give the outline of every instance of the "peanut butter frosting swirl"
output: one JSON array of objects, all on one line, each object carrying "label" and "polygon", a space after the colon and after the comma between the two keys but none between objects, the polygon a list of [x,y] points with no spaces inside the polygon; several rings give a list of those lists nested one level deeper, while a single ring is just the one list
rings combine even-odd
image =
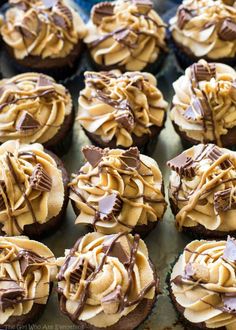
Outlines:
[{"label": "peanut butter frosting swirl", "polygon": [[195,141],[207,143],[212,142],[220,146],[223,145],[222,140],[230,130],[236,126],[236,73],[234,69],[226,65],[218,63],[208,63],[204,60],[200,60],[198,63],[194,64],[186,70],[184,75],[179,78],[173,85],[175,92],[173,100],[173,106],[171,110],[171,120],[178,126],[179,130],[185,133],[187,138]]},{"label": "peanut butter frosting swirl", "polygon": [[140,137],[147,134],[151,134],[150,128],[154,125],[159,127],[163,126],[166,112],[168,104],[163,98],[162,94],[156,86],[156,80],[154,76],[148,73],[132,72],[128,72],[124,74],[118,71],[100,72],[85,72],[85,89],[81,91],[79,99],[79,106],[78,121],[86,131],[99,136],[105,142],[109,142],[115,138],[117,146],[130,147],[133,143],[133,135]]},{"label": "peanut butter frosting swirl", "polygon": [[64,86],[55,82],[52,77],[36,73],[24,73],[8,79],[4,79],[0,81],[0,142],[2,143],[9,140],[18,139],[23,143],[32,143],[36,142],[43,143],[50,141],[59,131],[64,122],[65,118],[71,114],[72,108],[72,101],[69,93]]},{"label": "peanut butter frosting swirl", "polygon": [[172,169],[170,180],[169,196],[178,210],[176,217],[176,223],[178,228],[187,227],[192,227],[200,225],[204,226],[207,230],[227,232],[236,231],[236,225],[235,221],[236,213],[236,154],[235,152],[220,148],[212,144],[205,145],[200,144],[189,149],[167,163]]},{"label": "peanut butter frosting swirl", "polygon": [[6,142],[0,146],[0,220],[1,230],[8,235],[15,236],[23,233],[26,225],[34,224],[37,233],[37,226],[45,223],[58,215],[62,208],[64,200],[64,188],[61,170],[58,169],[55,160],[48,154],[44,150],[43,146],[39,144],[26,145],[20,144],[18,140]]},{"label": "peanut butter frosting swirl", "polygon": [[165,38],[166,30],[165,25],[161,18],[153,9],[153,5],[152,1],[120,0],[112,2],[103,2],[96,5],[93,8],[90,21],[87,26],[88,32],[84,40],[88,46],[93,60],[100,65],[118,67],[122,67],[124,71],[132,71],[143,70],[148,64],[153,63],[157,60],[161,52],[166,50]]},{"label": "peanut butter frosting swirl", "polygon": [[75,323],[81,320],[99,328],[108,327],[117,323],[122,317],[127,315],[136,308],[143,299],[154,300],[158,283],[156,277],[149,260],[147,248],[144,241],[140,240],[138,235],[133,236],[123,233],[105,236],[99,233],[94,232],[86,235],[75,244],[74,248],[67,252],[65,259],[61,259],[62,266],[58,276],[58,281],[61,310],[72,319]]},{"label": "peanut butter frosting swirl", "polygon": [[84,24],[78,13],[63,0],[10,0],[11,8],[6,12],[5,21],[1,29],[2,38],[7,45],[13,49],[15,58],[19,59],[23,59],[29,56],[39,56],[44,59],[47,58],[63,58],[70,54],[78,43],[84,36],[86,33],[86,29]]},{"label": "peanut butter frosting swirl", "polygon": [[1,237],[0,238],[0,324],[2,325],[6,324],[11,317],[19,317],[30,313],[35,304],[46,305],[50,292],[50,282],[54,280],[56,276],[57,269],[55,265],[55,259],[53,254],[44,244],[31,240],[24,236],[18,237]]},{"label": "peanut butter frosting swirl", "polygon": [[200,58],[205,57],[215,60],[223,58],[234,58],[236,54],[236,9],[234,5],[228,5],[220,0],[184,0],[182,5],[179,8],[175,16],[170,21],[170,27],[174,40],[180,45],[185,47],[195,56]]},{"label": "peanut butter frosting swirl", "polygon": [[162,190],[162,186],[163,182],[161,173],[157,164],[153,159],[144,155],[140,154],[137,148],[131,148],[127,151],[116,149],[103,149],[91,147],[83,147],[83,152],[88,162],[83,166],[78,173],[73,175],[70,185],[70,197],[76,208],[79,213],[75,223],[83,223],[93,225],[96,231],[106,234],[117,233],[123,231],[129,232],[137,226],[142,225],[147,225],[151,222],[155,222],[161,219],[166,209],[166,204]]},{"label": "peanut butter frosting swirl", "polygon": [[236,316],[235,312],[236,296],[236,276],[235,278],[236,268],[235,263],[236,243],[233,238],[228,237],[228,241],[213,241],[197,240],[193,241],[187,245],[174,267],[171,276],[171,287],[172,293],[177,302],[183,309],[183,314],[186,319],[192,323],[207,327],[208,328],[234,330],[236,326]]}]

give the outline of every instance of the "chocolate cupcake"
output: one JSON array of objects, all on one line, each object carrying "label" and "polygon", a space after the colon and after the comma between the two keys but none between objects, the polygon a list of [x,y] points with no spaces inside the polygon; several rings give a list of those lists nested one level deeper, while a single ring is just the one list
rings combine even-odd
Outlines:
[{"label": "chocolate cupcake", "polygon": [[93,144],[102,147],[114,148],[119,147],[126,149],[132,146],[136,146],[140,149],[145,148],[151,142],[155,141],[164,125],[168,103],[163,99],[162,94],[156,86],[157,82],[154,76],[148,73],[130,72],[123,74],[117,70],[106,72],[85,72],[85,89],[80,92],[79,103],[78,121]]},{"label": "chocolate cupcake", "polygon": [[102,2],[94,6],[91,12],[90,20],[87,26],[88,32],[84,40],[88,47],[92,62],[97,70],[108,70],[118,68],[124,72],[129,71],[139,71],[143,70],[155,72],[159,69],[165,57],[165,53],[167,49],[165,40],[166,32],[166,26],[160,17],[153,8],[153,4],[151,0],[126,0],[119,0],[112,2]]},{"label": "chocolate cupcake", "polygon": [[63,0],[9,0],[11,8],[6,11],[5,17],[5,21],[1,29],[1,33],[7,50],[18,70],[23,71],[34,71],[46,73],[59,78],[63,78],[72,73],[81,51],[82,39],[86,33],[86,29],[84,24],[78,13]]},{"label": "chocolate cupcake", "polygon": [[178,229],[198,237],[223,237],[236,234],[236,225],[235,221],[236,217],[236,152],[220,148],[212,144],[205,145],[200,144],[187,150],[167,163],[172,170],[170,177],[169,195],[171,207],[176,219],[176,224]]},{"label": "chocolate cupcake", "polygon": [[156,162],[150,157],[140,154],[136,146],[126,151],[119,149],[102,149],[91,146],[86,146],[82,150],[87,162],[79,171],[78,173],[73,175],[70,184],[70,197],[75,211],[78,216],[76,220],[76,224],[87,224],[93,227],[95,231],[105,234],[112,234],[120,232],[134,232],[144,236],[155,227],[162,218],[166,208],[166,203],[164,197],[163,180],[162,175]]},{"label": "chocolate cupcake", "polygon": [[148,251],[144,241],[140,240],[139,235],[132,236],[126,233],[121,233],[108,236],[93,232],[86,235],[77,241],[75,245],[70,251],[66,253],[66,257],[62,261],[62,266],[58,275],[58,286],[60,306],[61,311],[75,324],[78,325],[79,329],[94,330],[98,329],[115,330],[125,329],[132,330],[138,326],[149,315],[156,300],[158,292],[159,280],[157,276],[155,268],[149,258]]},{"label": "chocolate cupcake", "polygon": [[236,282],[235,278],[236,266],[236,243],[235,239],[228,237],[227,241],[215,241],[197,240],[193,241],[187,245],[175,264],[171,274],[169,286],[171,299],[186,329],[207,329],[232,330],[236,328],[236,317],[235,313],[236,295]]},{"label": "chocolate cupcake", "polygon": [[204,60],[200,60],[199,62],[194,64],[186,70],[184,75],[179,78],[173,85],[175,92],[171,111],[170,115],[174,126],[182,141],[183,147],[189,147],[194,144],[201,143],[214,143],[221,147],[232,148],[236,146],[236,71],[232,68],[226,65],[219,63],[208,63]]},{"label": "chocolate cupcake", "polygon": [[44,150],[43,146],[39,144],[26,145],[18,143],[20,141],[10,141],[0,145],[0,230],[2,235],[16,236],[22,234],[32,237],[41,237],[47,235],[56,229],[63,219],[68,201],[68,191],[67,187],[68,181],[68,176],[63,164],[57,156]]},{"label": "chocolate cupcake", "polygon": [[234,66],[236,62],[236,8],[234,5],[235,1],[209,0],[184,0],[177,10],[176,16],[170,20],[171,42],[180,65],[185,68],[202,58],[213,62],[217,61]]},{"label": "chocolate cupcake", "polygon": [[45,309],[52,287],[53,281],[56,277],[57,269],[55,265],[55,258],[52,252],[44,244],[30,240],[26,237],[1,237],[0,238],[0,325],[1,329],[25,329],[39,318]]},{"label": "chocolate cupcake", "polygon": [[63,86],[55,82],[51,77],[36,73],[24,73],[8,79],[4,79],[0,81],[0,143],[11,140],[18,139],[23,143],[33,143],[38,142],[42,144],[47,148],[60,155],[68,151],[72,140],[72,130],[74,119],[74,113],[71,96],[67,89]]}]

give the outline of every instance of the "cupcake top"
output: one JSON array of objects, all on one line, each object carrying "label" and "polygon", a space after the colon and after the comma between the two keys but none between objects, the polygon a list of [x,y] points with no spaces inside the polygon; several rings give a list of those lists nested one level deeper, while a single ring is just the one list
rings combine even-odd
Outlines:
[{"label": "cupcake top", "polygon": [[53,217],[58,215],[62,208],[64,200],[64,189],[62,173],[57,167],[55,160],[45,151],[42,145],[38,144],[27,145],[21,144],[17,141],[10,141],[0,145],[0,225],[3,232],[8,235],[18,235],[24,233],[24,226],[34,224],[36,234],[37,232],[37,225],[45,223]]},{"label": "cupcake top", "polygon": [[[234,5],[234,1],[210,0],[184,0],[177,12],[175,17],[170,20],[170,27],[174,40],[182,46],[187,48],[190,53],[199,58],[206,57],[210,59],[233,58],[236,56],[236,8]],[[227,2],[232,4],[226,4]]]},{"label": "cupcake top", "polygon": [[109,142],[114,139],[117,146],[129,147],[134,144],[133,137],[134,135],[138,137],[151,133],[150,128],[154,126],[162,127],[164,123],[165,115],[168,103],[163,98],[163,96],[156,86],[156,80],[154,76],[148,73],[132,72],[128,72],[124,74],[118,71],[100,72],[85,72],[85,89],[81,91],[79,99],[79,111],[78,120],[85,130],[100,137],[103,142]]},{"label": "cupcake top", "polygon": [[228,237],[227,241],[213,241],[197,240],[193,241],[186,246],[183,253],[178,260],[173,269],[171,276],[171,287],[172,293],[177,302],[183,310],[184,317],[189,321],[209,328],[220,329],[224,328],[230,330],[235,329],[236,325],[235,305],[236,301],[236,280],[235,276],[236,270],[236,242],[233,238]]},{"label": "cupcake top", "polygon": [[236,230],[236,224],[234,220],[236,217],[236,153],[228,150],[220,148],[212,144],[205,145],[200,144],[189,149],[167,163],[172,170],[170,178],[170,198],[178,209],[176,217],[177,225],[181,230],[182,226],[189,227],[200,225],[212,231],[216,230],[228,232]]},{"label": "cupcake top", "polygon": [[93,232],[86,235],[78,241],[70,251],[66,251],[66,256],[64,260],[62,258],[62,266],[58,276],[58,281],[60,300],[60,306],[63,312],[71,318],[73,322],[84,321],[98,328],[108,327],[114,325],[124,316],[128,316],[129,313],[133,311],[142,300],[151,300],[155,299],[158,283],[155,272],[150,263],[147,248],[144,241],[140,240],[138,235],[133,236],[126,233],[104,236],[102,234]]},{"label": "cupcake top", "polygon": [[88,34],[84,40],[90,50],[92,58],[94,62],[105,67],[113,66],[114,67],[122,67],[124,71],[135,71],[144,69],[148,64],[153,63],[157,60],[161,51],[166,50],[165,37],[166,31],[165,24],[159,16],[153,9],[153,4],[151,0],[119,0],[112,2],[103,2],[96,5],[92,9],[90,22],[88,24]]},{"label": "cupcake top", "polygon": [[229,66],[218,63],[208,63],[204,60],[200,60],[199,62],[194,64],[186,70],[184,75],[179,78],[173,85],[175,92],[173,100],[173,106],[171,112],[171,119],[186,136],[190,141],[199,142],[213,142],[220,146],[226,146],[230,139],[227,139],[227,134],[230,134],[230,130],[236,126],[236,71]]},{"label": "cupcake top", "polygon": [[48,58],[63,58],[70,54],[79,41],[86,34],[86,29],[84,24],[78,13],[68,6],[67,2],[63,0],[9,0],[11,8],[7,10],[5,17],[5,21],[1,29],[2,38],[7,45],[13,49],[15,58],[20,60],[30,56],[39,56],[43,59]]},{"label": "cupcake top", "polygon": [[23,143],[32,143],[34,142],[45,143],[51,140],[59,131],[64,122],[65,118],[71,114],[72,108],[72,101],[69,93],[64,86],[56,83],[51,77],[36,73],[24,73],[8,79],[4,79],[0,81],[0,142],[2,143],[9,140],[18,139]]},{"label": "cupcake top", "polygon": [[0,308],[1,306],[0,321],[1,325],[8,322],[9,318],[14,317],[19,317],[31,313],[35,303],[36,304],[46,304],[50,293],[50,283],[56,276],[57,269],[55,265],[55,259],[53,253],[44,244],[31,240],[24,236],[18,237],[4,237],[0,236],[0,290],[1,294],[0,299]]},{"label": "cupcake top", "polygon": [[91,146],[83,147],[83,152],[87,162],[73,178],[70,184],[71,191],[70,197],[79,213],[76,223],[85,223],[93,226],[98,231],[105,234],[117,233],[121,231],[125,231],[129,232],[139,225],[148,225],[149,222],[154,222],[158,220],[162,217],[166,207],[166,203],[162,191],[163,182],[161,173],[157,164],[153,159],[144,155],[140,154],[137,148],[131,148],[126,151],[118,149],[102,149]]}]

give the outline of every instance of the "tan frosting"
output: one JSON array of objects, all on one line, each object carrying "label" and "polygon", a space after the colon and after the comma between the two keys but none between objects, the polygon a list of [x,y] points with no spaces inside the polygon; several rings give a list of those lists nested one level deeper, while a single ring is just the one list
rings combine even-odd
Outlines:
[{"label": "tan frosting", "polygon": [[[0,325],[7,323],[8,319],[14,316],[21,316],[30,313],[34,304],[46,304],[47,302],[50,291],[50,282],[55,279],[57,270],[54,265],[55,259],[53,254],[44,244],[34,241],[22,236],[23,237],[0,237],[0,291],[9,290],[9,283],[4,280],[13,281],[23,290],[23,299],[15,303],[9,308],[0,311]],[[21,265],[22,259],[17,259],[22,252],[26,252],[28,251],[32,252],[42,258],[41,262],[36,262],[23,276],[21,269]]]},{"label": "tan frosting", "polygon": [[[184,155],[194,160],[192,167],[194,168],[194,175],[192,176],[179,174],[173,169],[170,176],[170,185],[169,194],[171,198],[180,210],[176,216],[176,224],[180,230],[182,226],[189,227],[196,226],[200,224],[210,230],[216,230],[228,232],[236,230],[236,211],[235,207],[236,197],[236,153],[225,149],[219,148],[211,144],[205,146],[201,144],[183,152]],[[226,199],[226,209],[223,202],[216,199],[220,192],[226,191],[231,188],[228,201]],[[213,161],[212,157],[213,153],[217,155]],[[221,210],[217,207],[223,207]]]},{"label": "tan frosting", "polygon": [[5,22],[1,28],[1,32],[4,42],[14,50],[14,56],[18,59],[23,59],[29,55],[42,57],[43,59],[48,58],[63,58],[70,54],[75,46],[86,33],[86,29],[84,24],[78,13],[72,8],[68,6],[67,2],[62,0],[57,1],[52,7],[45,5],[43,0],[11,0],[10,3],[14,6],[6,11]]},{"label": "tan frosting", "polygon": [[[21,234],[24,230],[24,226],[32,224],[36,222],[35,228],[37,231],[37,223],[41,224],[45,223],[53,217],[58,215],[61,210],[64,200],[64,189],[61,170],[57,169],[57,165],[54,159],[48,154],[44,150],[43,146],[39,144],[25,145],[15,141],[6,142],[0,146],[0,180],[3,184],[1,186],[1,191],[0,224],[3,225],[2,230],[8,235],[16,235]],[[43,191],[39,189],[35,189],[32,185],[30,180],[37,164],[41,164],[44,170],[51,180],[51,186],[49,191]],[[10,168],[9,159],[15,174],[18,180],[18,185]],[[24,191],[27,198],[24,197]]]},{"label": "tan frosting", "polygon": [[234,58],[236,54],[236,40],[228,41],[222,40],[219,36],[218,32],[224,19],[229,18],[236,23],[236,8],[232,6],[227,6],[220,0],[184,0],[182,5],[178,9],[184,8],[193,13],[193,17],[185,24],[181,30],[178,24],[178,11],[175,17],[170,20],[170,28],[174,39],[181,45],[188,48],[194,55],[200,58],[205,56],[211,59],[230,58]]},{"label": "tan frosting", "polygon": [[[137,304],[121,308],[122,304],[113,309],[112,303],[109,307],[103,303],[103,298],[112,293],[115,289],[119,288],[120,294],[128,302],[133,302],[140,297],[142,290],[150,286],[143,298],[149,299],[153,299],[155,295],[155,288],[156,280],[152,269],[149,262],[148,251],[144,241],[139,240],[136,256],[132,273],[132,290],[129,290],[129,283],[128,264],[124,265],[120,259],[113,255],[112,251],[105,259],[104,265],[91,282],[89,286],[87,298],[80,314],[75,320],[81,320],[86,322],[99,328],[111,326],[117,323],[122,316],[126,316],[137,307]],[[85,289],[85,284],[93,275],[101,264],[104,253],[104,245],[108,245],[115,239],[117,235],[102,236],[102,234],[93,232],[84,236],[74,251],[70,253],[69,266],[66,267],[61,280],[59,280],[59,291],[63,294],[65,302],[65,308],[64,312],[72,316],[78,307],[78,303]],[[134,237],[131,235],[123,235],[116,241],[122,248],[129,259],[131,253],[131,247],[134,243]],[[83,266],[81,269],[82,278],[78,278],[75,284],[71,284],[70,276],[81,260],[83,260]],[[91,277],[86,276],[87,268],[92,269],[92,273],[88,272]],[[117,307],[121,309],[116,311]],[[67,258],[69,253],[67,250]]]},{"label": "tan frosting", "polygon": [[[145,68],[147,64],[156,62],[162,50],[166,49],[165,40],[165,35],[166,31],[164,23],[158,14],[153,10],[151,6],[143,9],[142,5],[138,6],[135,2],[122,0],[118,0],[110,4],[113,6],[113,14],[106,16],[102,14],[101,21],[97,25],[92,16],[87,26],[88,34],[84,40],[90,49],[91,55],[94,61],[100,65],[111,66],[124,67],[126,71],[132,71],[141,70]],[[102,3],[98,5],[101,9]]]},{"label": "tan frosting", "polygon": [[[105,149],[105,154],[99,164],[94,167],[88,162],[82,167],[78,174],[74,174],[70,185],[71,189],[70,196],[71,200],[75,202],[76,207],[80,212],[75,223],[83,223],[93,225],[97,231],[106,234],[117,233],[121,231],[131,231],[136,225],[146,225],[150,222],[155,222],[161,219],[166,208],[166,203],[162,191],[162,175],[156,162],[150,157],[140,154],[140,163],[137,168],[124,166],[124,150],[116,149],[109,150]],[[122,205],[118,211],[101,218],[99,203],[105,198],[115,194],[117,197],[117,202]]]},{"label": "tan frosting", "polygon": [[148,73],[142,73],[138,72],[121,74],[122,72],[118,71],[102,72],[98,73],[92,72],[85,72],[85,89],[81,91],[79,99],[79,107],[78,120],[85,130],[101,137],[104,142],[108,142],[115,138],[117,146],[130,147],[133,143],[133,135],[140,137],[151,133],[150,127],[154,125],[161,127],[163,126],[166,109],[168,104],[163,98],[162,93],[156,88],[156,80],[154,76]]},{"label": "tan frosting", "polygon": [[[201,142],[214,142],[220,146],[222,145],[221,136],[227,134],[230,129],[236,126],[236,87],[235,83],[236,79],[236,71],[229,66],[215,62],[216,75],[209,81],[199,81],[197,86],[193,86],[193,79],[191,73],[191,67],[186,69],[185,74],[178,79],[173,85],[175,92],[173,100],[173,106],[171,110],[171,119],[178,127],[182,131],[191,139]],[[210,107],[211,117],[211,123],[205,125],[204,116],[200,115],[193,120],[186,118],[185,115],[186,110],[191,106],[196,98],[202,98],[204,95]],[[208,67],[207,61],[201,60],[198,63]]]},{"label": "tan frosting", "polygon": [[178,260],[173,269],[171,276],[171,280],[174,280],[178,275],[185,277],[185,268],[187,264],[191,263],[202,268],[200,273],[205,274],[205,279],[200,277],[194,281],[191,279],[184,279],[184,283],[171,283],[171,289],[177,301],[184,309],[184,317],[189,321],[193,323],[199,323],[204,322],[207,328],[213,328],[215,329],[223,327],[228,330],[234,330],[236,327],[236,318],[235,314],[222,311],[222,296],[225,294],[235,294],[236,291],[235,264],[230,262],[224,258],[222,258],[226,245],[226,241],[214,241],[194,240],[186,246],[185,250]]},{"label": "tan frosting", "polygon": [[[36,73],[24,73],[8,79],[4,79],[0,81],[0,142],[4,142],[13,139],[20,139],[21,142],[26,143],[31,143],[35,142],[44,143],[48,141],[56,135],[64,121],[65,117],[71,114],[72,108],[72,101],[69,93],[64,86],[56,83],[53,79],[48,76]],[[38,123],[38,127],[25,129],[19,129],[17,124],[26,110]]]}]

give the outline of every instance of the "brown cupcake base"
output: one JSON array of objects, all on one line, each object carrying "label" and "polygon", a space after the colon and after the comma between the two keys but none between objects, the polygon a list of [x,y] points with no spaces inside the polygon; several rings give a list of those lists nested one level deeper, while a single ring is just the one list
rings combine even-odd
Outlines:
[{"label": "brown cupcake base", "polygon": [[206,56],[200,58],[194,55],[192,51],[189,48],[182,45],[178,42],[177,42],[171,35],[169,39],[170,46],[171,46],[173,50],[179,65],[184,70],[188,67],[194,63],[199,61],[200,59],[204,59],[209,62],[218,62],[226,64],[233,67],[236,65],[236,61],[235,56],[231,58],[227,57],[216,59],[209,58]]},{"label": "brown cupcake base", "polygon": [[[65,168],[63,163],[56,155],[49,151],[45,151],[56,161],[57,165],[57,168],[62,171],[62,176],[64,188],[64,202],[62,206],[61,210],[57,216],[55,216],[46,222],[41,224],[37,222],[38,223],[33,223],[29,225],[24,226],[23,233],[21,233],[33,239],[37,239],[45,237],[55,232],[62,223],[64,220],[68,202],[69,200],[69,189],[68,191],[69,176]],[[0,230],[0,235],[6,236],[6,233],[1,230],[1,229],[4,225],[1,225]]]},{"label": "brown cupcake base", "polygon": [[[185,330],[190,330],[209,329],[211,329],[206,326],[205,322],[197,323],[193,323],[188,320],[184,317],[184,307],[183,307],[177,302],[173,292],[171,286],[170,280],[168,281],[169,295],[176,310],[178,314],[179,318],[179,319],[183,325]],[[226,330],[226,327],[219,327],[221,328],[217,328],[217,330]]]},{"label": "brown cupcake base", "polygon": [[[203,225],[199,224],[198,225],[193,227],[189,227],[183,226],[182,228],[182,232],[194,238],[201,239],[201,238],[218,239],[226,239],[228,235],[233,236],[231,237],[236,237],[236,230],[234,231],[228,231],[210,230],[206,228]],[[172,198],[169,198],[171,210],[175,217],[180,210]]]},{"label": "brown cupcake base", "polygon": [[43,59],[39,56],[35,56],[29,55],[23,59],[17,59],[14,54],[14,52],[12,48],[5,44],[4,44],[6,52],[9,54],[13,64],[17,71],[22,72],[39,72],[50,75],[56,79],[64,79],[68,77],[74,73],[74,69],[77,64],[78,60],[79,60],[82,49],[82,45],[83,45],[81,40],[79,40],[70,53],[66,57],[62,58],[47,58]]},{"label": "brown cupcake base", "polygon": [[[79,326],[77,327],[81,330],[133,330],[137,328],[149,315],[151,313],[154,306],[158,297],[159,289],[159,278],[157,275],[156,270],[151,260],[149,259],[150,264],[154,274],[154,278],[157,282],[154,298],[152,299],[143,299],[133,311],[126,316],[124,316],[120,319],[118,323],[114,324],[113,326],[103,327],[97,327],[90,324],[88,322],[82,321],[76,320],[78,321],[74,321],[70,320],[75,324]],[[58,296],[60,302],[61,295],[59,292]],[[66,315],[71,319],[71,315],[67,314]]]},{"label": "brown cupcake base", "polygon": [[164,126],[160,127],[154,125],[150,127],[150,134],[145,134],[145,135],[141,137],[135,136],[137,135],[132,134],[133,143],[131,146],[127,147],[121,146],[117,146],[116,139],[117,138],[113,138],[110,142],[104,142],[99,136],[89,132],[88,131],[84,129],[84,131],[87,136],[90,140],[92,144],[101,148],[119,149],[128,149],[135,146],[138,147],[138,148],[141,153],[147,154],[151,155],[154,151],[157,140],[160,133]]},{"label": "brown cupcake base", "polygon": [[[40,304],[34,303],[32,308],[29,313],[19,316],[11,316],[4,324],[0,324],[0,328],[2,329],[11,330],[15,330],[15,329],[19,330],[28,329],[28,326],[34,323],[41,317],[43,313],[46,308],[47,303],[45,304]],[[53,283],[51,283],[50,286],[50,290],[48,298],[48,300],[50,296],[53,288]]]},{"label": "brown cupcake base", "polygon": [[68,152],[73,140],[73,128],[75,117],[75,110],[73,106],[71,113],[65,117],[65,118],[64,122],[55,136],[50,139],[50,140],[43,144],[45,148],[51,151],[57,155],[62,156]]},{"label": "brown cupcake base", "polygon": [[[190,138],[184,131],[180,130],[179,126],[173,121],[172,122],[173,126],[176,132],[179,136],[181,140],[181,143],[184,149],[186,149],[203,142]],[[222,146],[220,147],[228,148],[234,150],[236,147],[236,127],[232,127],[234,128],[229,129],[227,134],[221,136],[221,140]],[[210,141],[207,143],[215,143],[216,145],[216,141]]]}]

